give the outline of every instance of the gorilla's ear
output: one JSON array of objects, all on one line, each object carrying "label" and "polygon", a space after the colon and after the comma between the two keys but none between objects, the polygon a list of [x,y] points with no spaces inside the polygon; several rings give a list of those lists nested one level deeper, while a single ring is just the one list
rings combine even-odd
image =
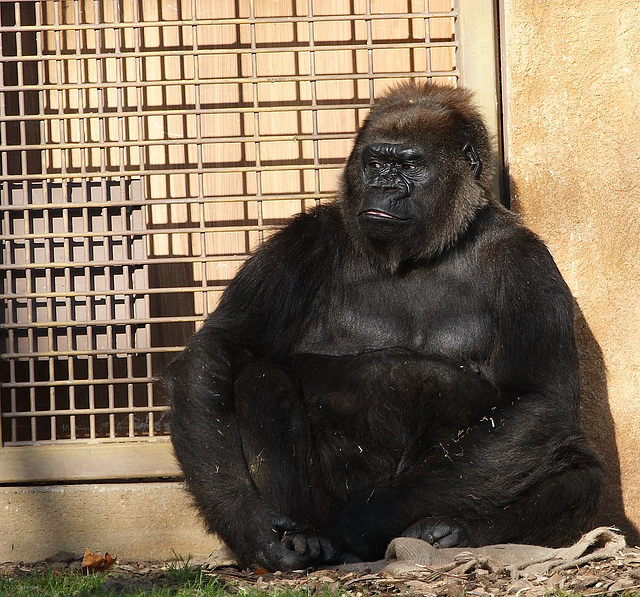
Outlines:
[{"label": "gorilla's ear", "polygon": [[482,167],[482,163],[473,145],[468,141],[464,146],[462,150],[465,156],[468,160],[470,164],[471,169],[476,179],[480,178]]}]

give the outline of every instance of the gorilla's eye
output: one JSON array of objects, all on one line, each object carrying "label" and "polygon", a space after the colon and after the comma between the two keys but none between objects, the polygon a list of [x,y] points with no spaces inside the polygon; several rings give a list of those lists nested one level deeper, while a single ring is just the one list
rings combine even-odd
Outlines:
[{"label": "gorilla's eye", "polygon": [[406,171],[411,171],[416,170],[417,166],[415,164],[411,163],[403,163],[402,165],[402,169]]},{"label": "gorilla's eye", "polygon": [[382,166],[382,164],[380,162],[376,161],[371,161],[370,163],[369,161],[369,166],[376,169],[380,169]]}]

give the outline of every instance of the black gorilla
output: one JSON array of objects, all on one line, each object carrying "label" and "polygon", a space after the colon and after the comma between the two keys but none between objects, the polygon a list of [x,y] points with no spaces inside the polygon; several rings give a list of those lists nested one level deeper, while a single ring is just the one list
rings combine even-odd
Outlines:
[{"label": "black gorilla", "polygon": [[353,558],[380,559],[390,538],[404,534],[443,546],[522,542],[557,546],[568,542],[586,529],[599,501],[601,468],[581,433],[572,297],[544,244],[491,196],[490,151],[486,129],[466,90],[411,83],[399,86],[379,99],[358,135],[336,201],[299,216],[261,247],[232,281],[218,307],[170,367],[165,380],[172,399],[172,439],[189,488],[210,531],[218,533],[244,563],[277,568],[299,568]]}]

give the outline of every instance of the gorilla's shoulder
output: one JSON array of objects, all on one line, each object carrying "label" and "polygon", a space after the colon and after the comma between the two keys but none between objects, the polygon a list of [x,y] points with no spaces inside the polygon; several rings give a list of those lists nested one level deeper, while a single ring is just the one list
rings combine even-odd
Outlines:
[{"label": "gorilla's shoulder", "polygon": [[344,245],[346,232],[339,206],[335,204],[317,206],[310,210],[296,215],[280,230],[270,238],[266,245],[296,251],[304,250],[304,253],[310,253],[332,247],[334,250]]},{"label": "gorilla's shoulder", "polygon": [[343,216],[338,203],[330,203],[317,206],[306,212],[300,213],[293,217],[284,230],[291,227],[300,233],[306,232],[311,233],[325,233],[332,230],[337,231],[342,229]]},{"label": "gorilla's shoulder", "polygon": [[262,277],[265,272],[269,272],[268,277],[275,279],[279,277],[289,279],[299,276],[316,278],[331,269],[336,260],[340,259],[347,243],[346,236],[338,208],[332,205],[324,205],[296,215],[283,227],[266,240],[246,263],[243,269],[245,273],[255,273]]},{"label": "gorilla's shoulder", "polygon": [[519,215],[500,205],[495,205],[479,218],[479,225],[484,231],[478,235],[475,245],[480,263],[489,271],[493,271],[504,279],[516,280],[520,284],[530,288],[535,285],[545,284],[551,280],[554,285],[565,286],[556,264],[547,246],[539,236],[525,225]]},{"label": "gorilla's shoulder", "polygon": [[508,250],[534,250],[545,249],[545,245],[539,237],[524,224],[520,215],[496,203],[488,206],[479,216],[476,223],[477,233],[477,238],[492,246],[493,250],[501,249]]}]

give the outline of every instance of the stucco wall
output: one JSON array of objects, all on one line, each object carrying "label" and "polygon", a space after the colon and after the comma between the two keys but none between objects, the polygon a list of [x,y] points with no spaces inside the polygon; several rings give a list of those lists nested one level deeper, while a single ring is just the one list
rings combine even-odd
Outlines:
[{"label": "stucco wall", "polygon": [[547,242],[578,303],[578,339],[582,357],[583,418],[594,445],[604,458],[607,471],[607,484],[601,522],[623,526],[631,543],[638,543],[637,529],[640,525],[640,1],[620,0],[613,4],[607,0],[504,0],[502,6],[506,125],[506,157],[514,186],[513,208],[522,213],[526,223]]}]

